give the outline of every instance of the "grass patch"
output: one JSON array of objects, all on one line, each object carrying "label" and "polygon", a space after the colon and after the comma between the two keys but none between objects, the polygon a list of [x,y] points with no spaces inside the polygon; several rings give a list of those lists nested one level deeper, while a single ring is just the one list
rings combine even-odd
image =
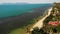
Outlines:
[{"label": "grass patch", "polygon": [[24,26],[23,28],[20,28],[13,30],[9,33],[7,34],[26,34],[26,30]]}]

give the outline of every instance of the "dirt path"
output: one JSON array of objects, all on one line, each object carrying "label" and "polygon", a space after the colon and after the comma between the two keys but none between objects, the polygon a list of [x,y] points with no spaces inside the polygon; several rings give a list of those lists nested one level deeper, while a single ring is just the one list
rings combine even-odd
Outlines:
[{"label": "dirt path", "polygon": [[30,30],[31,31],[34,29],[32,28],[38,27],[40,29],[42,26],[43,28],[43,21],[49,16],[50,16],[52,8],[49,8],[48,10],[48,14],[37,22]]}]

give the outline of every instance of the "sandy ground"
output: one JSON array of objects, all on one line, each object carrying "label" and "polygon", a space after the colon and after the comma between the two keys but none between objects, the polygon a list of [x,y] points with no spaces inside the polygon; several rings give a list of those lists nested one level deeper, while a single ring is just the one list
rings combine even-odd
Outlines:
[{"label": "sandy ground", "polygon": [[49,8],[48,10],[48,14],[37,22],[36,23],[30,30],[31,31],[34,29],[32,28],[38,27],[39,29],[43,27],[43,21],[49,16],[50,16],[52,8]]}]

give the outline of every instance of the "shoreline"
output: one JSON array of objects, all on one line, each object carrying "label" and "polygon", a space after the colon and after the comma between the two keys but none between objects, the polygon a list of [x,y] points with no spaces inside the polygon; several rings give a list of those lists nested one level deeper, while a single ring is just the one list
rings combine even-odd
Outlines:
[{"label": "shoreline", "polygon": [[[0,30],[1,30],[0,34],[3,32],[5,34],[7,33],[5,32],[9,32],[15,29],[22,27],[23,24],[24,26],[30,24],[32,23],[30,23],[31,19],[36,18],[39,16],[44,12],[46,12],[44,11],[48,8],[47,6],[45,10],[44,8],[45,7],[41,8],[37,11],[37,9],[35,12],[31,13],[24,14],[20,16],[17,16],[15,17],[2,20],[1,21],[0,26]],[[42,10],[42,13],[41,12]]]},{"label": "shoreline", "polygon": [[49,15],[47,15],[41,19],[37,22],[36,23],[30,30],[31,31],[33,31],[33,28],[38,27],[39,29],[43,27],[43,22],[51,13],[52,7],[51,7],[47,10],[49,11],[48,14]]}]

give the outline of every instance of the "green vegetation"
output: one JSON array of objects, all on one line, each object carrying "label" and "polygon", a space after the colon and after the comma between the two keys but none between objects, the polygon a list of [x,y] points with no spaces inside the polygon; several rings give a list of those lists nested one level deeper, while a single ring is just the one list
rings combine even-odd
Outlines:
[{"label": "green vegetation", "polygon": [[[60,33],[60,3],[54,3],[53,10],[52,8],[51,15],[46,18],[43,23],[44,23],[44,25],[41,29],[35,28],[34,29],[31,33],[32,34],[52,34],[57,33],[55,34]],[[50,21],[55,22],[53,21],[58,21],[59,25],[58,23],[58,26],[48,25],[48,21],[49,23]],[[56,10],[56,8],[57,8],[57,9]]]},{"label": "green vegetation", "polygon": [[45,31],[49,29],[43,30],[46,28],[44,27],[40,29],[37,27],[36,28],[35,27],[33,31],[31,31],[31,34],[49,34]]},{"label": "green vegetation", "polygon": [[9,33],[7,34],[26,34],[26,28],[24,27],[20,28],[18,28],[14,30],[13,30]]},{"label": "green vegetation", "polygon": [[43,32],[44,31],[40,31],[37,26],[35,29],[34,27],[34,30],[30,33],[33,34],[42,34]]},{"label": "green vegetation", "polygon": [[[40,29],[36,28],[38,27],[34,28],[34,30],[30,33],[33,34],[44,34],[53,33],[60,32],[60,24],[56,27],[46,24],[50,21],[58,21],[56,20],[60,21],[60,12],[55,14],[58,14],[55,16],[53,16],[53,12],[55,12],[54,8],[56,7],[58,10],[59,12],[60,10],[60,4],[58,3],[56,4],[55,2],[55,6],[54,4],[53,9],[51,15],[46,18],[46,20],[44,20],[44,27]],[[35,23],[36,22],[44,17],[47,13],[45,12],[46,13],[42,16],[38,16],[37,18],[33,18],[31,21],[27,20],[27,23],[20,27],[16,29],[14,29],[7,34],[27,34],[27,31],[28,33],[31,27],[32,29],[32,27]],[[51,31],[52,31],[52,32],[51,33]]]}]

